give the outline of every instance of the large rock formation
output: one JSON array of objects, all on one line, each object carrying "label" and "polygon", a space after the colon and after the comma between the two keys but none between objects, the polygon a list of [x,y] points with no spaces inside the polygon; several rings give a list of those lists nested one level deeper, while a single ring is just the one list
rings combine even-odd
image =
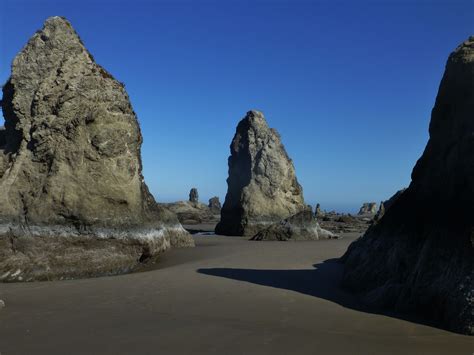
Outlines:
[{"label": "large rock formation", "polygon": [[264,240],[284,241],[295,240],[308,240],[331,239],[339,238],[338,236],[320,227],[311,209],[308,209],[281,221],[273,224],[257,233],[251,240],[263,241]]},{"label": "large rock formation", "polygon": [[228,189],[223,207],[221,211],[221,220],[216,227],[216,234],[236,236],[252,236],[272,223],[278,222],[306,209],[303,197],[302,189],[296,178],[294,167],[283,146],[276,130],[269,128],[262,113],[258,111],[250,111],[238,124],[235,135],[230,146],[231,155],[228,161],[229,166]]},{"label": "large rock formation", "polygon": [[422,156],[414,167],[411,184],[386,211],[382,219],[371,227],[363,237],[352,244],[342,259],[345,264],[343,283],[347,288],[357,291],[368,301],[379,306],[404,311],[418,312],[451,330],[474,335],[474,134],[474,37],[470,37],[450,55],[431,117],[429,141]]},{"label": "large rock formation", "polygon": [[365,202],[367,203],[363,203],[358,213],[360,215],[375,215],[377,212],[377,204],[374,202]]},{"label": "large rock formation", "polygon": [[182,228],[174,214],[156,204],[143,180],[140,153],[142,138],[137,119],[123,85],[95,62],[68,21],[59,17],[52,17],[46,21],[43,28],[34,35],[13,61],[11,77],[3,88],[3,112],[5,120],[5,130],[1,131],[0,180],[0,280],[58,279],[119,273],[135,269],[139,262],[152,258],[172,245],[193,245],[192,239]]}]

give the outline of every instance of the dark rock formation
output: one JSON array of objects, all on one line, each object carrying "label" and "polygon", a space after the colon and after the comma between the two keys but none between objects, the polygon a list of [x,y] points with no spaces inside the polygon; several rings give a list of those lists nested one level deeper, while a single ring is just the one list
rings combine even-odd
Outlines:
[{"label": "dark rock formation", "polygon": [[374,202],[368,202],[363,204],[358,213],[360,215],[375,215],[377,211],[377,204]]},{"label": "dark rock formation", "polygon": [[257,241],[268,240],[288,241],[289,240],[314,240],[339,238],[336,235],[321,228],[317,222],[316,219],[311,210],[308,209],[279,222],[273,224],[257,233],[251,240]]},{"label": "dark rock formation", "polygon": [[429,131],[430,138],[423,154],[414,167],[411,184],[386,211],[380,222],[373,225],[362,238],[351,245],[342,260],[345,264],[343,282],[346,287],[360,293],[366,301],[378,306],[406,312],[418,312],[450,330],[470,334],[474,333],[474,127],[474,37],[470,37],[450,55],[432,113]]},{"label": "dark rock formation", "polygon": [[189,202],[197,204],[199,201],[199,196],[197,188],[191,188],[189,195]]},{"label": "dark rock formation", "polygon": [[13,61],[11,77],[3,88],[3,112],[6,130],[1,133],[2,149],[0,158],[0,280],[24,280],[70,278],[114,274],[133,270],[142,262],[152,258],[172,245],[194,245],[190,235],[184,231],[174,214],[157,205],[143,180],[140,153],[142,138],[137,119],[123,85],[95,62],[68,21],[59,17],[51,17],[45,23],[43,29],[35,34]]},{"label": "dark rock formation", "polygon": [[378,211],[374,218],[374,221],[377,222],[382,218],[388,208],[394,204],[394,203],[406,189],[406,188],[403,189],[398,191],[389,199],[385,201],[381,201]]},{"label": "dark rock formation", "polygon": [[208,208],[210,209],[211,213],[216,214],[220,214],[220,212],[222,207],[220,202],[219,197],[215,196],[210,199],[209,200]]},{"label": "dark rock formation", "polygon": [[221,211],[221,220],[216,227],[216,234],[239,236],[252,236],[269,226],[269,224],[280,221],[306,209],[303,197],[302,189],[296,178],[292,161],[288,156],[281,142],[278,133],[273,129],[269,128],[262,113],[258,111],[250,111],[239,123],[230,147],[231,155],[229,159],[229,176],[227,180],[228,189],[223,207]]}]

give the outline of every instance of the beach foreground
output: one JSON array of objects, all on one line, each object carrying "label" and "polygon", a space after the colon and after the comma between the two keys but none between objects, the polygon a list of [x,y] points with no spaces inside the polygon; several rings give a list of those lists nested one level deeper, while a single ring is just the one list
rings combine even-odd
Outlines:
[{"label": "beach foreground", "polygon": [[7,305],[0,313],[0,353],[5,354],[125,354],[131,353],[154,354],[372,354],[471,354],[474,350],[472,338],[445,331],[416,320],[405,320],[400,316],[371,313],[361,307],[353,296],[343,292],[339,287],[343,267],[335,261],[358,235],[346,234],[343,239],[312,242],[250,242],[243,238],[212,236],[195,236],[196,248],[172,250],[163,255],[160,262],[152,266],[145,272],[112,277],[56,282],[42,282],[2,285],[0,296]]}]

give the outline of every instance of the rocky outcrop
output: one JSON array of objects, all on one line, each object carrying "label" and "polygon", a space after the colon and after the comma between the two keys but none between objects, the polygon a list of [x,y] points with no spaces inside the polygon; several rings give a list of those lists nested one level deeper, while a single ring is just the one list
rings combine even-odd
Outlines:
[{"label": "rocky outcrop", "polygon": [[189,202],[196,204],[199,202],[199,196],[197,188],[191,188],[189,195]]},{"label": "rocky outcrop", "polygon": [[143,180],[140,153],[142,138],[137,119],[123,85],[95,62],[68,21],[59,17],[52,17],[46,21],[43,28],[34,35],[13,61],[11,76],[3,89],[3,113],[5,120],[5,130],[1,132],[0,178],[0,279],[8,281],[69,278],[115,274],[133,270],[142,262],[151,259],[172,245],[181,246],[194,245],[190,235],[184,231],[174,214],[157,205]]},{"label": "rocky outcrop", "polygon": [[461,333],[474,334],[474,134],[474,37],[471,37],[454,51],[449,57],[432,114],[429,131],[430,137],[424,152],[413,169],[411,184],[386,211],[380,222],[373,225],[362,238],[352,244],[342,259],[345,265],[343,281],[345,287],[359,293],[368,302],[377,306],[405,312],[415,312],[429,318],[441,326]]},{"label": "rocky outcrop", "polygon": [[331,239],[336,239],[338,236],[328,231],[321,228],[311,210],[305,210],[279,222],[273,224],[257,233],[251,240],[258,241],[264,241],[266,240],[271,241],[308,240]]},{"label": "rocky outcrop", "polygon": [[206,205],[202,203],[196,203],[188,201],[177,201],[179,202],[167,203],[162,205],[171,211],[176,214],[180,222],[185,225],[207,223],[217,223],[219,219],[219,212],[215,213]]},{"label": "rocky outcrop", "polygon": [[375,215],[377,212],[377,204],[374,202],[367,202],[363,204],[358,213],[360,215]]},{"label": "rocky outcrop", "polygon": [[230,146],[231,155],[228,161],[229,167],[228,188],[219,223],[216,227],[216,234],[235,236],[252,236],[273,223],[278,222],[306,209],[302,189],[296,178],[293,164],[281,142],[280,137],[274,129],[269,128],[263,114],[258,111],[250,111],[238,124],[235,135]]},{"label": "rocky outcrop", "polygon": [[219,197],[215,196],[210,199],[209,200],[208,207],[213,214],[220,214],[221,209],[222,207],[220,202]]}]

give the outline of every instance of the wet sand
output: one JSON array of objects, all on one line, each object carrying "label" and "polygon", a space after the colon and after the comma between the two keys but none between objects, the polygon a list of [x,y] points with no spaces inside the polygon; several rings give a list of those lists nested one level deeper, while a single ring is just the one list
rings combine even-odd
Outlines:
[{"label": "wet sand", "polygon": [[173,250],[165,254],[159,263],[149,267],[149,271],[120,276],[71,281],[16,284],[0,284],[0,298],[6,302],[6,307],[0,311],[0,351],[1,355],[22,354],[463,354],[471,355],[474,351],[474,338],[452,333],[414,321],[407,321],[394,316],[382,315],[359,310],[357,300],[338,288],[342,267],[331,259],[339,257],[357,235],[346,235],[344,239],[313,242],[250,242],[240,238],[212,236],[195,236],[197,248]]}]

